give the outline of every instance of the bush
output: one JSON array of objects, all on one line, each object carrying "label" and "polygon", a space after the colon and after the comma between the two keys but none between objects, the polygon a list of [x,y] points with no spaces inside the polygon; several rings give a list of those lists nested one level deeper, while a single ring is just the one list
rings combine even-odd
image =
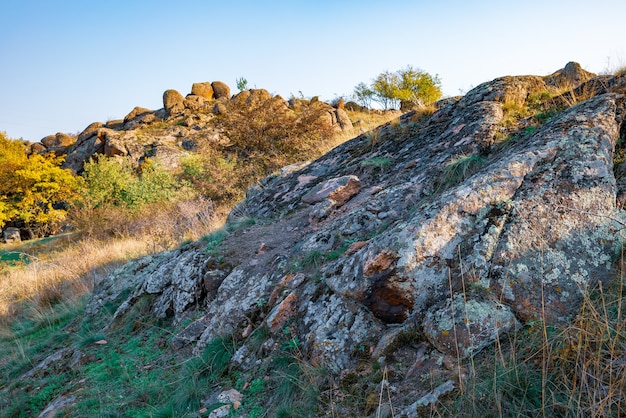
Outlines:
[{"label": "bush", "polygon": [[0,132],[0,229],[8,222],[29,228],[37,235],[45,235],[54,232],[61,221],[65,219],[67,212],[66,208],[68,203],[78,199],[82,181],[68,170],[61,168],[63,158],[58,158],[51,154],[44,156],[37,154],[27,155],[25,145],[19,141],[8,139],[5,134]]},{"label": "bush", "polygon": [[137,211],[145,204],[166,201],[176,196],[177,183],[174,176],[156,163],[148,160],[138,169],[134,169],[131,162],[127,159],[111,157],[111,158],[102,157],[97,160],[92,159],[86,163],[83,175],[86,183],[85,198],[85,204],[94,208],[115,206]]}]

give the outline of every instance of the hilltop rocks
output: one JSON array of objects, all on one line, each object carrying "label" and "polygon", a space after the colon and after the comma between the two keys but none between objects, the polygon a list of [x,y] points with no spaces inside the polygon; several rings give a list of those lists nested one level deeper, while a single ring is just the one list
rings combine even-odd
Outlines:
[{"label": "hilltop rocks", "polygon": [[[177,159],[187,151],[198,149],[198,144],[205,141],[226,146],[230,142],[213,123],[212,119],[215,115],[226,114],[231,110],[249,110],[259,108],[266,112],[289,117],[297,115],[290,107],[289,103],[279,96],[272,96],[266,89],[253,89],[243,91],[231,98],[230,89],[225,83],[216,81],[192,84],[191,93],[184,97],[177,91],[172,89],[163,92],[163,109],[153,110],[138,106],[134,108],[121,120],[111,120],[106,123],[94,122],[82,131],[76,138],[61,133],[44,138],[41,142],[29,146],[29,153],[44,153],[53,152],[58,155],[67,154],[63,167],[80,173],[86,160],[97,154],[128,157],[136,164],[147,158],[158,158],[167,166],[173,167],[179,164]],[[298,112],[310,110],[319,114],[321,120],[337,131],[344,131],[352,129],[352,124],[344,109],[335,109],[329,104],[315,100],[303,100],[298,105]]]},{"label": "hilltop rocks", "polygon": [[568,62],[565,67],[544,78],[547,84],[556,87],[574,87],[596,76],[596,74],[586,71],[576,62]]},{"label": "hilltop rocks", "polygon": [[176,90],[171,89],[167,90],[163,93],[163,104],[165,109],[170,115],[175,114],[181,112],[184,108],[184,97]]},{"label": "hilltop rocks", "polygon": [[214,99],[218,100],[223,99],[229,100],[231,96],[230,89],[228,85],[227,84],[220,81],[215,81],[210,84],[213,90]]},{"label": "hilltop rocks", "polygon": [[201,83],[193,83],[191,91],[191,95],[198,96],[203,98],[209,100],[213,99],[214,94],[212,85],[208,82],[203,82]]}]

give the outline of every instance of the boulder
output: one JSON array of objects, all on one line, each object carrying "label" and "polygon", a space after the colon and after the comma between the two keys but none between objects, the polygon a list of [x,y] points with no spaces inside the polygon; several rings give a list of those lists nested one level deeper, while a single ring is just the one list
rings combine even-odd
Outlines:
[{"label": "boulder", "polygon": [[94,122],[89,125],[79,134],[77,138],[77,142],[81,143],[82,142],[86,139],[96,134],[98,130],[105,126],[100,122]]},{"label": "boulder", "polygon": [[223,99],[228,100],[231,96],[230,89],[228,85],[220,81],[214,81],[211,85],[213,92],[214,98],[218,100]]},{"label": "boulder", "polygon": [[[135,119],[142,116],[152,113],[152,110],[138,106],[134,108],[124,117],[123,122],[126,123]],[[164,95],[164,104],[165,102],[165,93]]]},{"label": "boulder", "polygon": [[348,115],[344,109],[342,108],[337,108],[335,111],[336,119],[337,123],[343,132],[343,130],[348,130],[353,128],[353,125]]},{"label": "boulder", "polygon": [[20,232],[19,228],[11,227],[7,227],[3,232],[3,238],[5,243],[11,243],[20,242],[21,240]]},{"label": "boulder", "polygon": [[228,111],[226,106],[222,103],[215,103],[212,109],[212,112],[217,115],[224,114]]},{"label": "boulder", "polygon": [[184,97],[176,90],[171,89],[167,90],[163,93],[163,102],[164,108],[170,116],[182,112],[184,109]]},{"label": "boulder", "polygon": [[241,107],[246,105],[247,100],[251,95],[251,91],[249,90],[244,90],[234,95],[231,99],[231,103],[236,107]]},{"label": "boulder", "polygon": [[212,100],[214,95],[212,84],[208,82],[203,82],[201,83],[193,83],[191,91],[191,95],[198,96],[208,100]]},{"label": "boulder", "polygon": [[344,104],[346,105],[344,106],[345,110],[354,111],[365,111],[369,110],[365,107],[361,106],[355,102],[354,101],[350,101]]},{"label": "boulder", "polygon": [[58,134],[52,135],[47,136],[40,141],[46,148],[50,149],[54,149],[65,148],[71,145],[76,141],[76,137],[63,133],[59,132]]},{"label": "boulder", "polygon": [[185,108],[188,109],[196,111],[197,110],[204,108],[207,102],[207,100],[205,97],[191,94],[186,96],[183,103]]},{"label": "boulder", "polygon": [[39,143],[31,143],[28,149],[28,154],[45,154],[47,151],[47,149],[43,144]]},{"label": "boulder", "polygon": [[105,127],[110,129],[119,130],[123,129],[124,124],[124,120],[120,119],[116,119],[118,120],[108,120],[104,126]]},{"label": "boulder", "polygon": [[596,76],[596,74],[584,70],[579,63],[573,62],[568,62],[565,67],[548,76],[544,77],[546,84],[557,88],[570,87],[575,87],[588,80]]},{"label": "boulder", "polygon": [[63,168],[68,168],[77,173],[81,172],[85,162],[94,155],[103,153],[104,151],[105,134],[108,132],[116,132],[107,128],[99,128],[95,134],[80,142],[77,142],[67,149],[67,155],[62,165]]}]

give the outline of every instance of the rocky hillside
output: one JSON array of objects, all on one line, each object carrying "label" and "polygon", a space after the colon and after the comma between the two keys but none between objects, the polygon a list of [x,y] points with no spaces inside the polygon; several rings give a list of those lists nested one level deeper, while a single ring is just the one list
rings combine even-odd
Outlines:
[{"label": "rocky hillside", "polygon": [[[231,213],[225,229],[179,249],[131,262],[98,284],[85,313],[91,318],[108,317],[101,331],[105,337],[139,310],[146,317],[163,320],[172,331],[162,344],[184,356],[203,355],[219,341],[228,340],[232,348],[224,369],[248,383],[238,386],[244,398],[215,398],[232,379],[215,380],[214,394],[207,393],[197,414],[209,414],[212,408],[229,410],[237,416],[254,416],[254,403],[271,416],[278,415],[280,384],[270,376],[285,352],[292,353],[302,373],[316,382],[318,401],[299,416],[326,416],[344,416],[379,416],[382,396],[388,399],[387,415],[415,417],[436,403],[439,397],[462,392],[464,375],[460,366],[502,338],[539,322],[552,326],[566,324],[578,314],[586,293],[615,277],[626,217],[622,209],[625,192],[623,139],[626,135],[626,77],[590,75],[573,62],[550,76],[506,76],[480,85],[463,96],[440,101],[435,112],[411,112],[388,124],[345,143],[313,162],[289,166],[259,183]],[[192,99],[175,96],[159,113],[138,113],[124,121],[125,131],[99,126],[84,134],[68,149],[68,165],[79,150],[103,147],[111,153],[115,138],[148,119],[180,113],[181,130],[190,131],[201,121],[185,119],[184,109],[202,102],[202,95],[194,94]],[[81,350],[72,347],[55,361],[67,363],[80,356]],[[267,394],[251,393],[249,382],[264,382]],[[323,368],[325,374],[312,376],[304,365]],[[132,332],[147,332],[139,322]],[[82,396],[79,389],[72,394],[74,402]]]},{"label": "rocky hillside", "polygon": [[154,111],[141,107],[135,107],[124,119],[93,123],[75,137],[63,133],[47,136],[37,143],[31,145],[31,152],[46,153],[51,152],[66,156],[64,167],[80,173],[85,161],[96,155],[128,157],[137,165],[147,158],[153,158],[168,166],[177,166],[180,157],[194,151],[202,144],[207,143],[222,147],[231,146],[230,139],[224,132],[222,123],[228,113],[244,110],[255,110],[270,112],[282,117],[302,118],[314,112],[315,118],[324,122],[334,131],[352,130],[353,125],[343,106],[336,108],[318,100],[302,100],[293,98],[288,102],[278,95],[273,96],[265,89],[245,90],[231,97],[229,85],[219,81],[194,83],[190,93],[183,97],[177,90],[168,90],[163,93],[163,108]]}]

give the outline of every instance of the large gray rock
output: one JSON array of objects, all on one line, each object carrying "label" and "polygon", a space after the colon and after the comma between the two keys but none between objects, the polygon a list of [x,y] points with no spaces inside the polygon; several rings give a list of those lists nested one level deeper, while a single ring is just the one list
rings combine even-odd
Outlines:
[{"label": "large gray rock", "polygon": [[7,227],[3,232],[3,238],[5,243],[9,243],[20,242],[21,240],[20,232],[19,228],[9,227]]}]

